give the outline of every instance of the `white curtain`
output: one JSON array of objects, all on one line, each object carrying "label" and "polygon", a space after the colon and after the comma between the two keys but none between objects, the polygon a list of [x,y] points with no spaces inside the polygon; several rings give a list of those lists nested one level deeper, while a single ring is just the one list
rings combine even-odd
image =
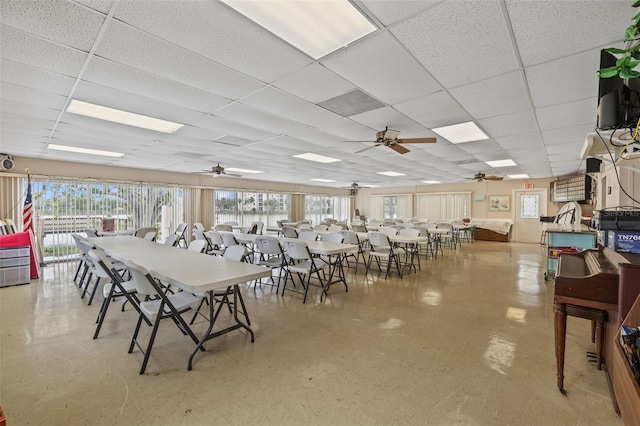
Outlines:
[{"label": "white curtain", "polygon": [[440,193],[416,194],[416,216],[422,219],[427,219],[432,222],[441,221],[460,220],[471,216],[471,192],[459,192],[457,193]]},{"label": "white curtain", "polygon": [[412,193],[407,195],[397,195],[397,203],[398,211],[397,215],[398,219],[409,219],[413,217],[413,197]]},{"label": "white curtain", "polygon": [[17,230],[22,231],[22,214],[24,201],[26,194],[26,185],[22,184],[25,179],[18,177],[0,176],[0,219],[9,219],[13,221]]},{"label": "white curtain", "polygon": [[369,218],[378,220],[382,221],[384,217],[384,196],[380,195],[381,196],[371,196],[370,201],[370,213],[368,216]]}]

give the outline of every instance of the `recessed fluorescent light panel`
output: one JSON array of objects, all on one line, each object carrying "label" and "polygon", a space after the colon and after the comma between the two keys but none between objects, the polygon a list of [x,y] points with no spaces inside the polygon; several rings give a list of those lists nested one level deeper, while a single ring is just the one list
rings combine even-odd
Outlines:
[{"label": "recessed fluorescent light panel", "polygon": [[78,147],[68,146],[53,144],[48,144],[47,147],[49,149],[70,152],[86,154],[103,156],[114,157],[121,157],[125,155],[124,153],[113,152],[83,148]]},{"label": "recessed fluorescent light panel", "polygon": [[427,181],[422,181],[423,183],[430,184],[437,184],[441,183],[440,181],[430,180],[425,180]]},{"label": "recessed fluorescent light panel", "polygon": [[263,171],[259,171],[247,169],[237,168],[225,168],[226,171],[249,174],[257,174],[264,173]]},{"label": "recessed fluorescent light panel", "polygon": [[320,178],[313,178],[315,179],[311,179],[309,180],[320,182],[327,182],[325,183],[335,182],[335,180],[324,179]]},{"label": "recessed fluorescent light panel", "polygon": [[504,159],[506,160],[486,161],[485,163],[490,166],[496,168],[503,167],[516,166],[517,164],[511,159]]},{"label": "recessed fluorescent light panel", "polygon": [[337,159],[330,157],[320,155],[311,153],[306,153],[302,154],[294,155],[293,157],[307,160],[322,163],[330,163],[342,161],[339,159]]},{"label": "recessed fluorescent light panel", "polygon": [[460,143],[490,139],[473,121],[447,126],[432,129],[432,131],[436,133],[455,144]]},{"label": "recessed fluorescent light panel", "polygon": [[112,122],[156,131],[169,134],[174,132],[183,127],[185,124],[176,123],[155,118],[107,107],[77,100],[72,99],[67,108],[67,112]]},{"label": "recessed fluorescent light panel", "polygon": [[347,0],[317,1],[257,1],[235,0],[222,0],[224,3],[315,59],[320,58],[351,43],[376,30],[375,26],[370,22]]},{"label": "recessed fluorescent light panel", "polygon": [[527,174],[516,174],[507,176],[511,179],[524,179],[529,178],[529,175]]},{"label": "recessed fluorescent light panel", "polygon": [[400,173],[392,171],[386,171],[384,172],[378,172],[378,174],[395,177],[400,176],[405,176],[405,174]]}]

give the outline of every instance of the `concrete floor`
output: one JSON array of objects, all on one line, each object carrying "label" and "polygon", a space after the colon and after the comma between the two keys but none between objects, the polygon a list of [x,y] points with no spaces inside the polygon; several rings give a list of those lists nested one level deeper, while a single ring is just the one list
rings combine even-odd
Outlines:
[{"label": "concrete floor", "polygon": [[[350,425],[361,424],[508,425],[622,425],[621,419],[614,413],[604,373],[587,361],[585,352],[594,350],[587,321],[569,317],[565,379],[568,396],[562,396],[556,387],[552,304],[553,284],[542,279],[545,268],[544,248],[533,244],[475,242],[453,251],[449,249],[438,259],[422,260],[422,272],[400,278],[349,270],[349,293],[337,285],[323,304],[314,288],[306,305],[299,294],[276,295],[273,287],[242,288],[257,339],[252,344],[244,331],[236,331],[205,344],[208,351],[196,355],[193,371],[187,371],[187,359],[193,343],[168,320],[162,324],[145,376],[137,374],[143,357],[140,352],[126,353],[136,319],[135,310],[110,309],[100,339],[92,340],[100,298],[88,307],[71,281],[76,263],[60,264],[44,267],[43,278],[26,285],[0,289],[0,400],[10,425],[206,425],[217,424],[296,425],[305,424]],[[205,330],[204,319],[195,326],[196,333]]]}]

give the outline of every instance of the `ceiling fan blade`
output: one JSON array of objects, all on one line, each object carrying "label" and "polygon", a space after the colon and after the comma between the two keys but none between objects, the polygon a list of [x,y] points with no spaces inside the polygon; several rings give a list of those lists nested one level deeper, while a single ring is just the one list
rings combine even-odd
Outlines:
[{"label": "ceiling fan blade", "polygon": [[373,145],[357,151],[354,153],[360,153],[370,149],[381,145],[382,144],[377,143]]},{"label": "ceiling fan blade", "polygon": [[223,174],[227,177],[240,177],[243,175],[237,174],[229,173],[225,173]]},{"label": "ceiling fan blade", "polygon": [[341,142],[348,143],[372,143],[376,142],[375,140],[359,141],[352,140],[348,141],[343,141]]},{"label": "ceiling fan blade", "polygon": [[401,143],[435,143],[437,142],[437,138],[433,137],[429,138],[408,138],[400,140],[395,141]]},{"label": "ceiling fan blade", "polygon": [[397,144],[393,144],[388,147],[401,154],[404,154],[409,152],[411,151],[401,145]]},{"label": "ceiling fan blade", "polygon": [[502,177],[496,176],[485,176],[484,179],[487,180],[497,181],[501,181],[505,178]]}]

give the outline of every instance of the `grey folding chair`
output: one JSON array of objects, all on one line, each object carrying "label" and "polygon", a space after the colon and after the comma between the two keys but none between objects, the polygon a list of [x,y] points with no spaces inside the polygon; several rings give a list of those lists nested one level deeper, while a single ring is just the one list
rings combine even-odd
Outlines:
[{"label": "grey folding chair", "polygon": [[400,256],[406,252],[401,248],[394,248],[389,239],[388,235],[382,232],[370,231],[368,233],[370,248],[366,271],[368,274],[373,259],[375,259],[380,271],[382,271],[380,260],[386,260],[385,279],[386,279],[392,266],[395,266],[401,279],[402,277],[402,271],[400,267]]},{"label": "grey folding chair", "polygon": [[282,297],[287,289],[287,283],[290,276],[294,288],[295,286],[294,272],[298,278],[299,282],[302,286],[302,290],[296,290],[289,288],[288,291],[296,292],[303,295],[303,303],[305,303],[310,285],[312,285],[311,279],[314,275],[319,283],[313,284],[322,288],[321,302],[325,292],[325,285],[320,274],[328,265],[322,260],[312,256],[305,241],[297,240],[285,240],[286,251],[291,261],[286,266],[286,273],[283,288]]},{"label": "grey folding chair", "polygon": [[[279,289],[279,286],[282,275],[286,266],[287,260],[279,239],[269,236],[259,236],[255,241],[257,250],[259,255],[257,263],[258,266],[264,266],[270,268],[273,272],[274,268],[279,270],[277,284],[272,276],[270,277],[271,285],[276,285],[276,295]],[[258,280],[255,281],[254,288],[257,284]]]}]

